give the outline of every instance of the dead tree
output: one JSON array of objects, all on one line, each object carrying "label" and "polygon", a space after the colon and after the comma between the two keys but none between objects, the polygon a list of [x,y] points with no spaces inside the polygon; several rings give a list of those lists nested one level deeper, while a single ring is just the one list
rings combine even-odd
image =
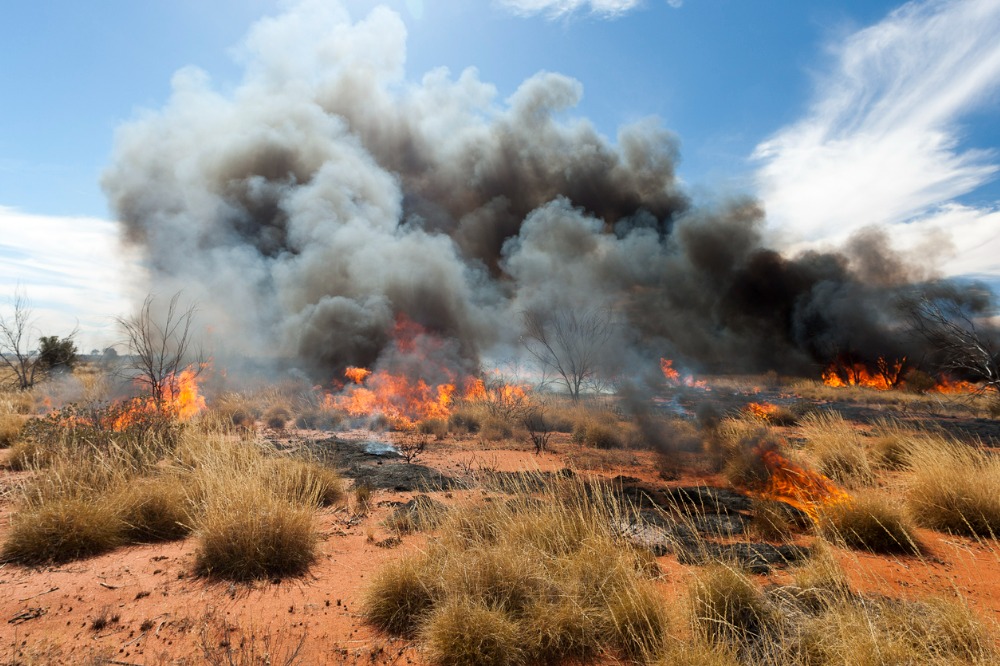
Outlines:
[{"label": "dead tree", "polygon": [[581,392],[595,385],[601,379],[602,362],[605,349],[615,330],[614,318],[609,310],[589,310],[581,312],[568,308],[558,308],[548,312],[530,311],[522,314],[524,330],[521,341],[527,350],[538,362],[543,372],[552,372],[555,384],[563,385],[574,401],[579,400]]},{"label": "dead tree", "polygon": [[41,366],[38,358],[31,348],[31,342],[37,334],[33,324],[33,312],[24,293],[18,288],[11,302],[13,312],[11,316],[0,315],[0,358],[5,366],[13,372],[14,376],[13,382],[17,389],[24,390],[31,388],[39,377]]},{"label": "dead tree", "polygon": [[179,291],[170,300],[165,312],[158,314],[153,307],[155,297],[151,295],[147,296],[137,313],[127,317],[118,317],[116,321],[125,333],[128,355],[122,366],[134,373],[134,380],[144,387],[157,407],[162,407],[165,401],[178,392],[180,373],[189,367],[194,367],[197,373],[201,368],[201,357],[192,349],[193,339],[192,325],[196,311],[194,304],[182,310],[179,304],[180,296]]},{"label": "dead tree", "polygon": [[932,298],[926,294],[906,303],[907,316],[914,331],[926,340],[938,355],[940,370],[979,382],[984,390],[1000,391],[1000,356],[998,352],[996,331],[984,330],[985,326],[977,326],[977,319],[955,299],[945,298]]},{"label": "dead tree", "polygon": [[40,340],[43,344],[52,343],[75,356],[75,345],[73,341],[77,333],[76,329],[60,340],[57,336],[41,337],[34,323],[33,311],[27,298],[22,289],[17,289],[11,302],[13,313],[9,316],[0,315],[0,360],[13,374],[12,385],[19,390],[29,389],[47,376],[54,367],[51,363],[51,355],[38,353],[31,341]]}]

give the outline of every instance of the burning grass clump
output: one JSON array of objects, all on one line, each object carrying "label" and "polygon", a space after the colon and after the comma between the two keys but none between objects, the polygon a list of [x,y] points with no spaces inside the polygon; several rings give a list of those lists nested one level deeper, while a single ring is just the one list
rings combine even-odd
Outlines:
[{"label": "burning grass clump", "polygon": [[867,451],[861,436],[854,426],[835,410],[810,413],[801,419],[800,431],[807,441],[807,449],[816,462],[817,469],[826,476],[848,487],[872,486],[876,477],[869,462]]},{"label": "burning grass clump", "polygon": [[853,495],[851,499],[832,503],[820,508],[818,524],[820,533],[835,543],[841,543],[851,548],[879,553],[919,554],[920,546],[912,522],[897,506],[884,497],[870,493]]},{"label": "burning grass clump", "polygon": [[615,536],[613,528],[624,517],[605,489],[586,490],[579,481],[545,483],[540,497],[523,488],[510,499],[450,511],[440,528],[440,534],[423,552],[382,568],[365,593],[364,610],[369,622],[390,633],[419,637],[436,663],[551,663],[566,659],[585,659],[607,651],[642,662],[657,655],[665,642],[667,620],[663,604],[654,585],[655,564]]},{"label": "burning grass clump", "polygon": [[992,452],[968,443],[941,436],[928,436],[912,445],[908,458],[910,471],[907,498],[908,507],[921,525],[936,530],[977,537],[994,538],[1000,535],[1000,459]]}]

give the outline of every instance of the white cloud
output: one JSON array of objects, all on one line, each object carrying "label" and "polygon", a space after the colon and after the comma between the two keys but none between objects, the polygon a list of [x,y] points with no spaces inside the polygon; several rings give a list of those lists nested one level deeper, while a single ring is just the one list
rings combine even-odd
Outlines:
[{"label": "white cloud", "polygon": [[1000,7],[996,0],[932,1],[905,4],[879,23],[855,33],[833,49],[835,68],[819,82],[817,97],[806,115],[758,146],[753,156],[762,162],[757,179],[770,218],[797,246],[840,238],[866,225],[888,225],[894,239],[904,246],[917,247],[929,236],[938,248],[950,246],[950,255],[940,257],[948,274],[1000,273],[1000,214],[995,210],[956,205],[953,200],[994,178],[998,170],[993,150],[961,149],[961,121],[968,113],[994,102],[1000,83]]},{"label": "white cloud", "polygon": [[79,325],[78,346],[87,353],[94,347],[102,347],[115,341],[118,336],[112,317],[129,312],[129,288],[144,289],[146,282],[145,272],[136,259],[120,247],[117,223],[94,218],[52,217],[27,214],[0,206],[0,308],[0,312],[9,313],[9,297],[20,287],[31,303],[37,329],[44,335],[65,335]]},{"label": "white cloud", "polygon": [[[606,17],[615,17],[631,11],[642,4],[644,0],[498,0],[499,4],[520,15],[528,15],[545,14],[552,18],[557,18],[571,15],[579,11],[588,11],[593,14]],[[673,0],[669,3],[673,6],[679,0]]]}]

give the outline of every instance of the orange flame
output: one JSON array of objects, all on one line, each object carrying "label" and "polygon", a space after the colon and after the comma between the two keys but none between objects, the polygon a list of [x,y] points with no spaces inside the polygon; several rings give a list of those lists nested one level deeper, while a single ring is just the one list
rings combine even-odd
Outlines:
[{"label": "orange flame", "polygon": [[779,411],[778,405],[766,402],[759,403],[757,402],[751,402],[746,405],[745,410],[751,415],[763,421],[769,421],[777,415]]},{"label": "orange flame", "polygon": [[888,390],[896,388],[902,384],[902,376],[906,361],[905,356],[902,360],[898,359],[890,363],[883,357],[879,357],[876,363],[876,369],[872,371],[863,363],[856,362],[852,363],[839,360],[834,362],[823,372],[822,377],[825,384],[834,387],[857,386],[879,390]]},{"label": "orange flame", "polygon": [[190,366],[175,375],[171,374],[166,377],[163,399],[159,409],[152,397],[142,398],[133,398],[123,412],[116,417],[111,425],[111,429],[120,431],[139,421],[142,416],[159,411],[183,421],[189,421],[206,408],[205,398],[200,394],[197,379],[198,372]]},{"label": "orange flame", "polygon": [[765,499],[783,502],[801,510],[809,516],[813,521],[817,520],[819,511],[822,507],[852,500],[851,496],[826,476],[793,463],[773,449],[759,449],[757,451],[768,473],[768,480],[764,487],[756,491],[759,496]]},{"label": "orange flame", "polygon": [[704,380],[696,380],[693,375],[686,374],[682,377],[679,371],[674,368],[672,359],[660,358],[660,368],[667,382],[676,386],[683,386],[691,388],[695,388],[706,391],[711,391],[711,389]]},{"label": "orange flame", "polygon": [[362,417],[378,414],[385,415],[396,429],[411,429],[417,420],[428,418],[447,418],[450,414],[455,386],[449,382],[432,386],[422,379],[412,380],[404,375],[381,371],[373,372],[364,368],[349,368],[345,374],[355,383],[350,385],[339,395],[326,395],[327,406],[344,410],[353,417]]},{"label": "orange flame", "polygon": [[364,381],[371,373],[370,369],[359,367],[355,367],[351,366],[346,369],[345,374],[354,384],[362,384]]},{"label": "orange flame", "polygon": [[982,389],[975,384],[967,381],[959,380],[952,380],[947,377],[941,377],[930,391],[936,393],[950,395],[967,394],[976,393]]}]

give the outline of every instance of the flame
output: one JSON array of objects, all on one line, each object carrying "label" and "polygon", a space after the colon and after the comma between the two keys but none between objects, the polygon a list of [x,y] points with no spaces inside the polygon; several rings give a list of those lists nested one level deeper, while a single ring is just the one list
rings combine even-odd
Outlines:
[{"label": "flame", "polygon": [[776,449],[759,447],[755,453],[759,456],[768,473],[767,482],[755,491],[757,495],[765,499],[783,502],[803,511],[815,522],[822,507],[851,501],[851,496],[826,476],[795,464],[783,456]]},{"label": "flame", "polygon": [[[859,362],[850,363],[840,360],[833,362],[822,374],[823,383],[832,387],[858,386],[882,391],[905,387],[906,382],[903,377],[907,358],[890,363],[883,357],[878,357],[873,371],[864,364]],[[978,392],[982,388],[968,381],[953,380],[945,375],[936,380],[936,384],[927,391],[942,394],[966,394]]]},{"label": "flame", "polygon": [[769,421],[777,415],[779,410],[778,406],[774,404],[766,402],[759,403],[757,402],[751,402],[746,405],[745,410],[751,415],[763,421]]},{"label": "flame", "polygon": [[421,379],[413,380],[402,374],[393,374],[386,371],[373,372],[365,368],[349,368],[344,374],[354,383],[347,386],[340,395],[327,394],[325,401],[327,406],[343,410],[353,417],[364,417],[377,414],[386,416],[395,429],[411,429],[418,420],[429,418],[446,418],[450,415],[456,386],[451,383],[432,385]]},{"label": "flame", "polygon": [[704,380],[696,380],[693,375],[687,374],[681,376],[680,372],[674,368],[672,359],[660,358],[660,367],[663,374],[668,383],[677,386],[683,386],[691,388],[695,388],[706,391],[711,391],[711,389]]},{"label": "flame", "polygon": [[857,386],[879,390],[888,390],[896,388],[902,384],[903,371],[906,366],[906,358],[898,359],[890,363],[883,357],[879,357],[876,362],[876,369],[872,372],[864,363],[839,360],[835,361],[823,372],[822,377],[825,384],[834,387]]},{"label": "flame", "polygon": [[125,409],[115,417],[110,426],[112,430],[121,431],[138,422],[146,415],[156,413],[157,411],[182,421],[189,421],[206,408],[205,398],[200,394],[197,379],[199,372],[205,368],[207,364],[197,370],[190,366],[175,375],[172,373],[166,377],[163,399],[159,407],[151,397],[133,399],[124,404]]},{"label": "flame", "polygon": [[959,380],[953,380],[947,377],[940,377],[934,387],[930,391],[936,393],[950,395],[967,394],[979,392],[982,388],[975,384],[967,381]]},{"label": "flame", "polygon": [[368,368],[356,367],[351,366],[346,369],[345,374],[354,384],[362,384],[367,377],[371,375],[371,372]]}]

